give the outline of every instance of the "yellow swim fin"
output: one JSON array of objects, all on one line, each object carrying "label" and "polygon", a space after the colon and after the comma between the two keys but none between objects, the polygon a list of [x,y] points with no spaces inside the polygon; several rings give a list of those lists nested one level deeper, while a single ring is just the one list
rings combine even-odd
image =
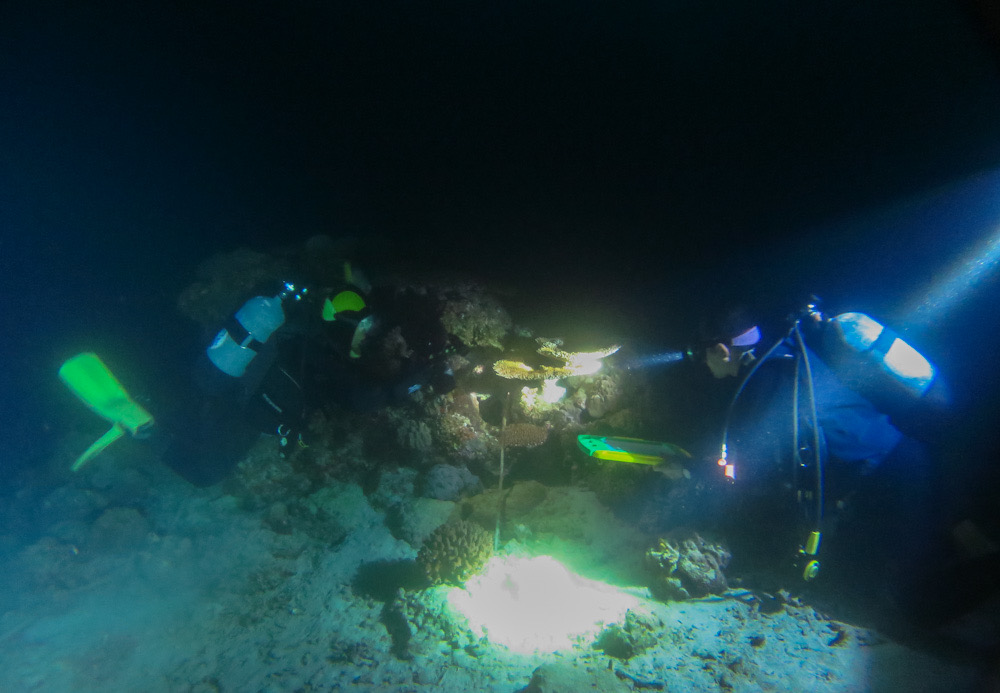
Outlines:
[{"label": "yellow swim fin", "polygon": [[111,444],[127,432],[136,438],[145,436],[154,423],[153,417],[142,407],[131,398],[120,383],[95,353],[81,353],[67,360],[59,369],[59,376],[71,391],[92,410],[113,424],[112,428],[88,448],[72,465],[72,470],[76,471]]},{"label": "yellow swim fin", "polygon": [[603,460],[655,466],[660,465],[669,459],[681,457],[690,458],[690,453],[676,445],[670,443],[644,440],[635,438],[588,435],[578,435],[577,440],[579,448],[590,456]]},{"label": "yellow swim fin", "polygon": [[363,298],[355,292],[350,290],[344,290],[332,297],[325,300],[322,311],[322,316],[325,321],[331,321],[335,319],[338,313],[349,311],[355,311],[359,312],[365,309],[366,304]]}]

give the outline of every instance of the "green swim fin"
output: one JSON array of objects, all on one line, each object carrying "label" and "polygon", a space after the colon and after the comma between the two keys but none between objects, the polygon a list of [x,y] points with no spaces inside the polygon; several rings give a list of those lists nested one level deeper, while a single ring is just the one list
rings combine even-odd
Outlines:
[{"label": "green swim fin", "polygon": [[74,472],[127,432],[135,437],[143,437],[154,424],[154,418],[129,396],[121,384],[95,353],[81,353],[67,360],[59,369],[59,376],[71,391],[92,410],[112,424],[112,428],[87,449],[71,466]]}]

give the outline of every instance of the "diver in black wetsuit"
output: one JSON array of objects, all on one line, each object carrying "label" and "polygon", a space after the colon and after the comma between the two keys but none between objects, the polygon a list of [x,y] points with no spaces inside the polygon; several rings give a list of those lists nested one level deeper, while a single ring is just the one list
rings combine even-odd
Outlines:
[{"label": "diver in black wetsuit", "polygon": [[282,448],[301,440],[304,406],[303,391],[297,365],[301,327],[296,319],[288,319],[307,294],[306,290],[286,282],[276,294],[251,297],[222,324],[196,360],[193,387],[186,390],[186,404],[167,417],[165,428],[171,440],[163,460],[184,478],[198,485],[210,485],[223,479],[262,433],[275,435]]},{"label": "diver in black wetsuit", "polygon": [[[221,482],[261,435],[274,435],[283,453],[296,446],[304,446],[305,412],[333,404],[355,411],[370,411],[401,400],[426,385],[443,394],[455,385],[444,355],[450,348],[446,335],[429,335],[427,324],[436,322],[404,295],[378,293],[348,270],[341,285],[317,295],[286,281],[277,294],[251,297],[223,324],[198,358],[194,389],[186,396],[190,403],[165,420],[171,438],[164,461],[184,478],[200,486]],[[372,294],[378,313],[368,304]]]}]

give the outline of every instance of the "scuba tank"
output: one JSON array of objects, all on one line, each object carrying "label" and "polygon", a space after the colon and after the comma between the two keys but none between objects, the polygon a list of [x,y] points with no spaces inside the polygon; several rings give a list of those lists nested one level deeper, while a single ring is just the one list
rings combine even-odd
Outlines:
[{"label": "scuba tank", "polygon": [[299,290],[292,284],[286,282],[282,291],[274,297],[257,296],[246,301],[234,316],[233,324],[220,330],[206,352],[209,359],[220,371],[235,378],[242,377],[257,354],[259,346],[265,344],[270,338],[285,322],[284,301],[290,297],[297,301],[306,293],[306,289]]},{"label": "scuba tank", "polygon": [[893,419],[910,417],[923,411],[939,409],[947,405],[947,394],[936,367],[894,331],[865,314],[857,312],[847,312],[829,318],[825,321],[820,348],[821,354],[844,384],[860,394]]}]

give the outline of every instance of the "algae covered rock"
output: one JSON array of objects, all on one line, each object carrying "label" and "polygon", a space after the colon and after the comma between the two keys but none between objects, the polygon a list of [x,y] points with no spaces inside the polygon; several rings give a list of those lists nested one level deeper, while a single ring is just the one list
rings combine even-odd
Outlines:
[{"label": "algae covered rock", "polygon": [[[520,522],[524,516],[544,502],[548,495],[548,489],[537,480],[515,482],[510,488],[504,490],[504,519],[510,522]],[[498,492],[495,488],[465,499],[462,503],[462,517],[484,526],[489,526],[496,521],[498,502]]]},{"label": "algae covered rock", "polygon": [[646,551],[645,561],[651,579],[650,590],[659,599],[680,600],[712,594],[721,594],[729,587],[723,571],[731,559],[731,555],[723,546],[708,541],[695,532],[659,539],[655,545]]},{"label": "algae covered rock", "polygon": [[587,691],[598,693],[625,693],[633,689],[617,677],[614,673],[606,668],[591,667],[569,662],[554,662],[542,665],[535,670],[527,687],[522,689],[517,693],[581,693]]},{"label": "algae covered rock", "polygon": [[149,522],[137,509],[117,507],[106,510],[95,521],[91,529],[89,545],[97,550],[118,551],[134,548],[145,542],[151,528]]},{"label": "algae covered rock", "polygon": [[626,660],[643,653],[657,644],[656,633],[656,625],[647,617],[642,616],[631,610],[626,613],[624,622],[620,624],[612,624],[603,630],[596,641],[594,647],[615,658]]},{"label": "algae covered rock", "polygon": [[493,537],[476,523],[461,520],[442,525],[433,532],[419,551],[417,562],[432,584],[448,583],[459,585],[482,569],[493,553]]},{"label": "algae covered rock", "polygon": [[435,530],[446,522],[453,513],[455,508],[455,503],[450,501],[444,501],[431,498],[415,498],[401,503],[393,508],[388,514],[387,525],[394,536],[406,542],[415,548],[421,547]]}]

